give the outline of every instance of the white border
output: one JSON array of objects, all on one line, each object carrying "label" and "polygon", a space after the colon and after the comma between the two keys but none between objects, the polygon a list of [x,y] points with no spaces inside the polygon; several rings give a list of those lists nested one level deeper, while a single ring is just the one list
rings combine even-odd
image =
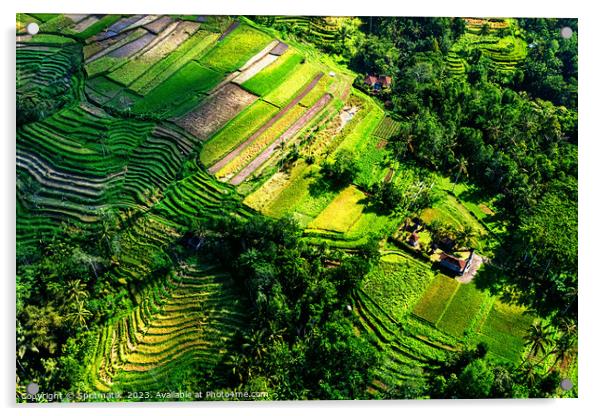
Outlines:
[{"label": "white border", "polygon": [[[335,412],[347,415],[365,414],[373,410],[379,413],[434,415],[500,415],[533,413],[554,415],[589,414],[598,406],[600,379],[600,308],[600,268],[596,266],[601,237],[599,208],[602,201],[600,179],[601,131],[599,98],[602,94],[600,90],[600,15],[591,1],[544,1],[538,5],[524,0],[475,1],[471,0],[393,2],[389,0],[380,1],[336,0],[271,1],[267,0],[219,0],[211,1],[179,0],[132,2],[109,0],[91,3],[80,0],[23,0],[15,4],[2,3],[2,75],[3,97],[2,126],[5,133],[2,139],[2,189],[3,233],[0,252],[3,258],[2,323],[0,401],[7,415],[27,415],[41,413],[52,415],[126,415],[143,413],[147,415],[174,415],[206,412],[223,414],[304,415],[310,412],[323,415]],[[16,12],[125,13],[258,14],[362,15],[443,16],[579,17],[579,129],[580,147],[579,170],[580,184],[579,197],[580,287],[579,400],[535,400],[363,402],[192,403],[155,404],[83,405],[52,405],[37,407],[14,405],[14,345],[15,263],[14,252],[15,230],[15,110],[14,25]]]}]

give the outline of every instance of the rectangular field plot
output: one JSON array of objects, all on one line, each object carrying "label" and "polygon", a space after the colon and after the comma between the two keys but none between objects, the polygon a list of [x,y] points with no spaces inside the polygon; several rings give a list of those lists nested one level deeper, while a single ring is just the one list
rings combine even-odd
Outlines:
[{"label": "rectangular field plot", "polygon": [[138,93],[145,94],[162,83],[187,63],[192,60],[200,57],[213,45],[218,37],[217,34],[199,30],[182,43],[177,49],[159,61],[133,82],[130,88]]},{"label": "rectangular field plot", "polygon": [[219,83],[222,78],[221,74],[202,66],[195,62],[190,62],[182,68],[167,80],[154,89],[148,94],[134,107],[134,111],[140,113],[173,113],[176,106],[191,99],[196,95],[207,92]]},{"label": "rectangular field plot", "polygon": [[486,294],[478,290],[474,284],[461,284],[451,302],[438,322],[437,326],[444,331],[459,338],[463,337],[465,332],[470,326],[471,322],[474,320],[486,298]]},{"label": "rectangular field plot", "polygon": [[529,326],[533,320],[531,316],[524,314],[521,308],[496,301],[491,310],[480,331],[479,340],[484,342],[488,345],[490,353],[513,362],[517,362],[521,359],[521,355],[524,347],[524,342],[523,338]]},{"label": "rectangular field plot", "polygon": [[381,121],[373,133],[377,137],[381,139],[386,140],[398,134],[401,130],[401,123],[395,120],[390,117],[384,117]]},{"label": "rectangular field plot", "polygon": [[235,85],[230,83],[219,89],[219,90],[195,109],[191,111],[177,121],[178,126],[179,125],[201,140],[206,140],[215,132],[245,108],[253,103],[258,98]]},{"label": "rectangular field plot", "polygon": [[227,124],[219,131],[204,145],[200,155],[200,161],[206,166],[211,166],[230,152],[261,126],[269,120],[278,110],[278,108],[261,100],[256,102],[243,111]]},{"label": "rectangular field plot", "polygon": [[291,50],[289,50],[277,60],[250,79],[242,84],[243,87],[251,92],[260,96],[264,96],[283,82],[288,78],[290,73],[300,64],[303,59],[301,55]]},{"label": "rectangular field plot", "polygon": [[310,83],[320,72],[320,68],[316,65],[308,62],[295,66],[295,70],[277,87],[264,97],[265,100],[280,107],[284,106],[304,89],[306,85]]},{"label": "rectangular field plot", "polygon": [[350,186],[340,193],[313,222],[307,225],[310,228],[344,233],[349,230],[360,217],[364,209],[364,205],[360,201],[366,199],[366,196],[354,186]]},{"label": "rectangular field plot", "polygon": [[199,23],[187,22],[174,23],[165,33],[159,34],[148,49],[115,71],[110,74],[111,78],[125,85],[129,85],[146,72],[149,68],[172,52],[195,32],[199,25]]},{"label": "rectangular field plot", "polygon": [[201,59],[201,63],[215,70],[225,72],[232,72],[238,69],[243,65],[252,57],[266,47],[273,39],[265,33],[250,27],[242,23],[231,33],[222,40]]},{"label": "rectangular field plot", "polygon": [[457,281],[446,276],[439,274],[438,273],[418,303],[413,310],[413,313],[417,316],[426,320],[433,324],[437,323],[458,288],[459,284]]}]

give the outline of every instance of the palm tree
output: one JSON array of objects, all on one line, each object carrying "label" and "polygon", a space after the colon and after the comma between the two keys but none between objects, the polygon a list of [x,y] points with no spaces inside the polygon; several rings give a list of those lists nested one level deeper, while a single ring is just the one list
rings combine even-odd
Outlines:
[{"label": "palm tree", "polygon": [[257,331],[253,331],[250,335],[245,336],[245,343],[243,344],[243,348],[249,350],[252,356],[260,360],[266,351],[264,339],[266,333],[265,328]]},{"label": "palm tree", "polygon": [[468,162],[467,161],[462,155],[457,161],[458,165],[457,166],[458,170],[455,177],[454,184],[452,188],[452,194],[454,193],[455,187],[461,174],[463,173],[463,174],[467,175]]},{"label": "palm tree", "polygon": [[558,321],[557,327],[563,334],[567,336],[574,337],[577,335],[577,326],[574,320],[571,319],[566,317],[561,317]]},{"label": "palm tree", "polygon": [[67,305],[69,306],[73,304],[78,303],[89,296],[86,290],[85,285],[80,279],[73,279],[68,282],[66,286],[66,290],[65,295],[63,302],[63,306]]},{"label": "palm tree", "polygon": [[238,381],[239,385],[243,384],[245,380],[249,379],[251,374],[247,361],[242,354],[234,354],[230,356],[230,363],[232,367],[232,374],[237,381]]},{"label": "palm tree", "polygon": [[554,348],[552,352],[556,357],[554,362],[550,368],[548,372],[552,372],[554,370],[558,363],[563,363],[573,355],[574,351],[574,347],[575,339],[565,333],[556,343]]},{"label": "palm tree", "polygon": [[528,346],[530,346],[530,350],[528,355],[523,362],[523,364],[530,357],[537,357],[541,353],[545,353],[548,346],[551,342],[551,335],[549,325],[544,326],[541,321],[539,321],[531,325],[527,333],[524,338]]},{"label": "palm tree", "polygon": [[537,379],[537,377],[535,371],[535,367],[532,363],[528,363],[526,364],[521,372],[522,375],[527,384],[532,387],[535,383]]},{"label": "palm tree", "polygon": [[74,306],[71,312],[66,315],[65,317],[68,322],[81,328],[87,328],[87,321],[93,314],[85,308],[83,302],[79,300]]},{"label": "palm tree", "polygon": [[463,246],[469,246],[473,245],[475,237],[478,235],[472,226],[466,225],[461,229],[456,232],[456,241],[458,245]]}]

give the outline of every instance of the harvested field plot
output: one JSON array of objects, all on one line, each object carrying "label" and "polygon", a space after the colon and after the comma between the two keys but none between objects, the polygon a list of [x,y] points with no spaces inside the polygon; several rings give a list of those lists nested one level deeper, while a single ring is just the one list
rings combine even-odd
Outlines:
[{"label": "harvested field plot", "polygon": [[191,133],[201,140],[206,140],[215,132],[245,108],[257,100],[257,97],[245,91],[234,84],[227,84],[189,113],[177,120],[177,124]]},{"label": "harvested field plot", "polygon": [[237,76],[233,80],[234,83],[241,84],[253,77],[265,68],[274,63],[278,58],[278,56],[270,54],[265,54],[261,59],[254,61],[254,63],[246,68]]},{"label": "harvested field plot", "polygon": [[199,25],[192,22],[180,22],[173,24],[161,34],[157,35],[152,44],[148,45],[145,51],[109,75],[113,79],[125,85],[129,85],[143,74],[153,65],[158,62],[173,51],[196,31]]},{"label": "harvested field plot", "polygon": [[131,84],[130,88],[135,91],[142,94],[146,94],[165,81],[190,61],[198,58],[212,46],[219,35],[201,30],[195,33],[184,42],[172,53],[158,62],[150,68]]}]

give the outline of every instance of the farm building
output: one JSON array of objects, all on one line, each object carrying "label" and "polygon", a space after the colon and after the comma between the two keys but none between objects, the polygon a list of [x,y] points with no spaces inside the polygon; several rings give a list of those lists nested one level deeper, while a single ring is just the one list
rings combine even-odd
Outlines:
[{"label": "farm building", "polygon": [[419,235],[415,232],[414,232],[410,235],[409,239],[409,243],[412,247],[416,247],[418,244],[419,239]]},{"label": "farm building", "polygon": [[367,75],[364,81],[367,85],[371,87],[375,91],[377,91],[390,88],[393,79],[389,76],[383,75],[378,76],[372,75]]},{"label": "farm building", "polygon": [[470,268],[474,252],[475,251],[471,251],[469,257],[465,260],[448,254],[444,252],[441,255],[439,264],[444,267],[453,272],[459,275],[463,275]]}]

